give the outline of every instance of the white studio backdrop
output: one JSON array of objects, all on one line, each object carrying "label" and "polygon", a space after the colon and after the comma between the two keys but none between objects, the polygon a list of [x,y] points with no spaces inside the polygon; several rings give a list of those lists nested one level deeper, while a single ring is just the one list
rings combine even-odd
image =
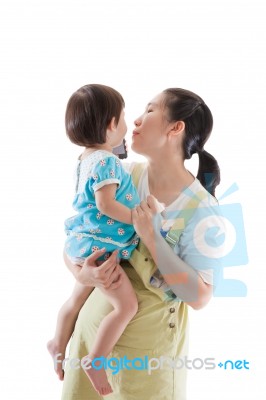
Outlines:
[{"label": "white studio backdrop", "polygon": [[[1,343],[1,398],[8,400],[21,398],[43,400],[60,398],[61,386],[53,371],[52,362],[46,351],[46,342],[53,334],[58,309],[70,293],[74,282],[63,263],[62,252],[64,241],[63,222],[72,212],[73,183],[72,178],[75,161],[81,150],[66,139],[64,128],[64,114],[67,100],[75,90],[87,83],[102,83],[112,86],[122,93],[126,102],[127,140],[130,147],[134,119],[142,113],[147,102],[160,91],[168,87],[182,87],[193,91],[200,95],[211,108],[214,118],[213,134],[205,148],[219,160],[222,174],[222,182],[217,191],[219,197],[235,182],[240,189],[223,201],[241,203],[244,215],[249,257],[248,265],[229,268],[225,275],[245,282],[248,289],[247,297],[214,298],[206,308],[200,311],[190,311],[190,358],[245,359],[250,363],[250,370],[191,370],[188,379],[188,400],[261,399],[265,397],[264,374],[265,301],[264,296],[265,279],[264,240],[264,183],[265,159],[262,141],[265,111],[265,14],[263,1],[152,0],[22,1],[7,0],[0,3],[1,84],[0,88],[1,130],[0,178],[1,182]],[[196,156],[186,164],[195,174],[197,167]],[[130,151],[129,160],[141,159]]]}]

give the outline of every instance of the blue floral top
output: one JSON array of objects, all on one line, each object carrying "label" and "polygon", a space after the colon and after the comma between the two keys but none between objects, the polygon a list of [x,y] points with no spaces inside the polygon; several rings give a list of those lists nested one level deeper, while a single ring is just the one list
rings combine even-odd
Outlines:
[{"label": "blue floral top", "polygon": [[121,258],[128,259],[140,240],[134,230],[133,225],[126,224],[115,220],[103,214],[97,209],[95,199],[95,192],[105,185],[116,183],[117,187],[115,199],[124,205],[131,209],[140,202],[139,196],[129,173],[125,171],[118,157],[109,152],[101,150],[97,150],[83,160],[79,160],[76,173],[76,192],[73,203],[73,207],[78,212],[75,216],[68,218],[65,222],[65,229],[67,236],[65,249],[69,257],[76,259],[85,258],[93,252],[101,248],[105,247],[107,253],[99,259],[108,259],[109,252],[113,252],[116,248],[120,250],[118,256]]}]

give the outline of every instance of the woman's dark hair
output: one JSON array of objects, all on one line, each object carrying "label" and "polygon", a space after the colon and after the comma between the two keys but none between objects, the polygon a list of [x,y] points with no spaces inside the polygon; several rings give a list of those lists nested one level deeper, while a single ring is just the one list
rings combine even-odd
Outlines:
[{"label": "woman's dark hair", "polygon": [[97,84],[90,84],[82,87],[72,94],[67,105],[65,117],[65,122],[66,132],[71,142],[78,145],[88,147],[98,144],[102,144],[106,142],[106,130],[112,119],[114,116],[116,124],[119,122],[121,112],[125,105],[124,101],[120,93],[108,86]]},{"label": "woman's dark hair", "polygon": [[164,104],[167,110],[167,115],[169,122],[178,121],[183,121],[185,124],[185,133],[183,141],[183,150],[185,159],[190,159],[194,153],[198,153],[199,157],[199,164],[197,177],[203,186],[213,195],[215,195],[215,188],[220,182],[220,171],[219,166],[216,160],[211,154],[204,150],[204,146],[211,133],[213,125],[213,118],[210,110],[203,100],[197,95],[190,91],[178,88],[170,88],[163,91],[165,97]]}]

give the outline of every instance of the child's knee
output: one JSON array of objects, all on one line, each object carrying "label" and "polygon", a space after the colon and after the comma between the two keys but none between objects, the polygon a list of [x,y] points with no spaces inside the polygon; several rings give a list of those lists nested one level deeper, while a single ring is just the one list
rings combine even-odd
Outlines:
[{"label": "child's knee", "polygon": [[126,301],[123,305],[123,307],[125,311],[130,318],[131,319],[135,316],[138,310],[138,302],[136,296],[130,296],[130,297],[126,299]]},{"label": "child's knee", "polygon": [[81,308],[84,304],[88,298],[89,297],[89,293],[86,291],[83,292],[75,293],[71,296],[70,300],[72,307],[77,308]]}]

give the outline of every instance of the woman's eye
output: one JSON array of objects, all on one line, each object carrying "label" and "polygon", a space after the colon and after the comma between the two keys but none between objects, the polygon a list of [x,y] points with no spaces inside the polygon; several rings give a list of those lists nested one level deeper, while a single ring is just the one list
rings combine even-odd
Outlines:
[{"label": "woman's eye", "polygon": [[147,112],[148,113],[152,112],[152,109],[148,109]]}]

